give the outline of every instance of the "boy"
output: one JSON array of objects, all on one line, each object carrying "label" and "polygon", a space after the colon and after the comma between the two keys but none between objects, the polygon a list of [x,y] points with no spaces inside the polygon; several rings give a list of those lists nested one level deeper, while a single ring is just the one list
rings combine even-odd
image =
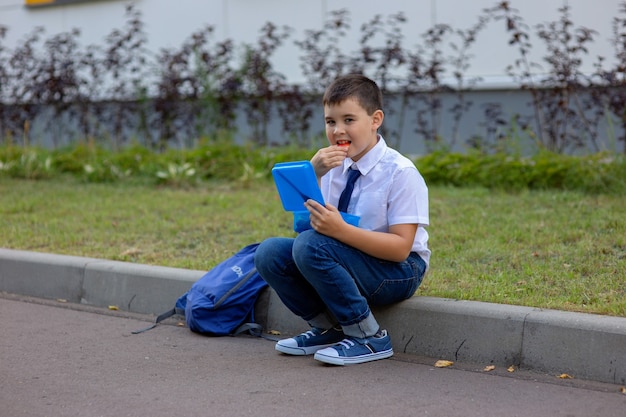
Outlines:
[{"label": "boy", "polygon": [[[310,213],[311,229],[301,233],[295,238],[269,238],[261,243],[255,254],[255,264],[260,274],[292,312],[306,320],[312,329],[294,337],[278,341],[275,349],[285,354],[310,355],[322,362],[338,365],[362,363],[393,356],[390,336],[378,324],[370,309],[370,305],[383,305],[398,302],[412,296],[420,284],[428,266],[430,251],[427,246],[428,235],[424,228],[428,223],[428,191],[424,180],[411,161],[386,145],[378,130],[383,121],[382,95],[376,83],[360,74],[338,77],[327,89],[323,98],[326,133],[330,146],[320,149],[311,159],[327,206],[310,199],[304,204]],[[352,226],[343,220],[340,210],[360,217],[359,227]]]}]

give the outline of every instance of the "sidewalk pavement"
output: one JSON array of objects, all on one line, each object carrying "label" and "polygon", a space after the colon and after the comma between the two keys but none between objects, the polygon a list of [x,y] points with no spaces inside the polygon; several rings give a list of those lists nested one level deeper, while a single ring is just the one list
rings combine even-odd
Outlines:
[{"label": "sidewalk pavement", "polygon": [[275,351],[273,342],[252,336],[206,337],[193,333],[170,319],[151,331],[136,335],[130,332],[143,327],[151,317],[76,304],[6,294],[0,295],[0,415],[4,417],[104,417],[281,416],[323,417],[332,415],[470,417],[622,417],[626,408],[626,397],[616,385],[576,379],[567,380],[523,370],[509,373],[503,367],[489,372],[459,363],[450,368],[433,367],[435,359],[400,353],[389,359],[358,365],[340,367],[322,364],[311,357],[286,356]]},{"label": "sidewalk pavement", "polygon": [[[486,303],[417,296],[398,305],[374,309],[375,318],[390,332],[395,352],[484,366],[491,365],[536,371],[553,375],[567,374],[575,378],[626,386],[626,318],[605,316]],[[66,302],[98,307],[116,306],[123,311],[154,316],[172,308],[177,298],[206,272],[89,258],[0,249],[0,292],[54,300],[63,298]],[[272,290],[266,290],[257,304],[256,317],[266,330],[276,330],[289,335],[297,334],[306,329],[306,324],[287,310]]]}]

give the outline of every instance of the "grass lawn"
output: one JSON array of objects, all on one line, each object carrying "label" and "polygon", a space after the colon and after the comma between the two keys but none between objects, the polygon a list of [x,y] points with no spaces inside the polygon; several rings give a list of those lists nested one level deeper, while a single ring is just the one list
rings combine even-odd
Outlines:
[{"label": "grass lawn", "polygon": [[[626,317],[626,196],[586,194],[560,191],[529,191],[509,193],[476,188],[430,187],[430,246],[433,251],[430,273],[416,294],[605,314]],[[273,183],[265,179],[256,181],[247,187],[237,182],[214,182],[190,189],[164,188],[132,183],[88,184],[72,179],[40,181],[6,179],[0,179],[0,247],[50,253],[75,255],[191,269],[207,270],[245,245],[275,235],[293,236],[291,214],[283,211]]]}]

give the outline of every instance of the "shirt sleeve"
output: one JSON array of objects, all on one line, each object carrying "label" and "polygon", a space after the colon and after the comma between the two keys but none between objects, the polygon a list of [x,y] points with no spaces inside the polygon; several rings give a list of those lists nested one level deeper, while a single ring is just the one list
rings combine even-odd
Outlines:
[{"label": "shirt sleeve", "polygon": [[403,224],[418,224],[426,227],[429,223],[428,189],[423,178],[417,169],[413,166],[407,166],[397,170],[392,182],[388,198],[388,225]]}]

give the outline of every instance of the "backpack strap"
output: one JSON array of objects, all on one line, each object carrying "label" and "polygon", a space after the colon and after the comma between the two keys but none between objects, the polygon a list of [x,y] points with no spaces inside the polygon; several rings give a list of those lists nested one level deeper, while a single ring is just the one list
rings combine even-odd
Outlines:
[{"label": "backpack strap", "polygon": [[262,334],[262,326],[259,324],[251,322],[250,322],[240,325],[232,334],[233,337],[242,333],[249,333],[250,335],[260,337]]},{"label": "backpack strap", "polygon": [[162,321],[179,313],[178,309],[177,308],[173,308],[156,317],[155,322],[155,323],[145,328],[130,332],[133,334],[139,334],[145,332],[154,328]]},{"label": "backpack strap", "polygon": [[230,336],[235,336],[247,332],[252,336],[259,337],[267,340],[276,342],[280,340],[280,338],[266,334],[263,334],[262,327],[260,324],[254,323],[244,323],[237,328]]},{"label": "backpack strap", "polygon": [[[262,327],[259,323],[248,322],[241,325],[235,330],[231,336],[235,336],[246,332],[253,336],[262,338],[268,340],[273,341],[277,341],[280,339],[275,337],[263,334]],[[177,314],[182,314],[177,308],[173,308],[156,317],[155,323],[145,328],[130,332],[133,334],[140,334],[150,330],[154,328],[162,321]]]}]

